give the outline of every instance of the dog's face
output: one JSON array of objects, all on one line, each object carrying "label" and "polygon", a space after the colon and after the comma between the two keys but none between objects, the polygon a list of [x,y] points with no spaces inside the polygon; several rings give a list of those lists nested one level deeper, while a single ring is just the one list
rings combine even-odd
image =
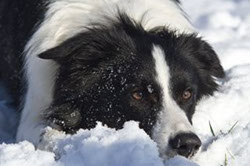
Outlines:
[{"label": "dog's face", "polygon": [[145,31],[141,26],[137,25],[128,18],[123,16],[117,22],[113,22],[111,26],[98,26],[80,34],[66,41],[57,47],[40,54],[41,58],[55,60],[59,65],[57,79],[55,87],[54,100],[48,111],[47,118],[51,121],[52,125],[69,133],[73,133],[81,128],[87,129],[95,127],[96,121],[100,121],[109,126],[114,128],[121,129],[125,121],[132,120],[138,121],[140,126],[157,142],[160,152],[163,157],[169,157],[179,154],[188,157],[192,156],[198,149],[201,143],[198,137],[193,133],[191,125],[196,103],[202,96],[211,94],[216,90],[217,86],[213,77],[223,77],[224,73],[216,54],[208,44],[194,35],[178,34],[169,30],[160,28],[150,31]]}]

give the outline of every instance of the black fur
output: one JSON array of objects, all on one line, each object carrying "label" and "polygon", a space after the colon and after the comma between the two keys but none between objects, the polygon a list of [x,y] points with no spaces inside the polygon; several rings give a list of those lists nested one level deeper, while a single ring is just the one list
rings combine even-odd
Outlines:
[{"label": "black fur", "polygon": [[[152,51],[154,45],[160,46],[166,54],[165,60],[170,68],[172,96],[178,104],[185,112],[190,122],[195,110],[195,105],[200,98],[205,95],[211,95],[218,88],[212,76],[220,78],[224,76],[224,72],[216,55],[212,48],[204,41],[193,34],[181,34],[177,36],[175,32],[171,31],[166,28],[158,27],[150,31],[145,31],[139,23],[136,23],[130,18],[124,14],[119,14],[117,21],[110,21],[110,26],[98,25],[67,40],[58,46],[42,53],[38,57],[48,60],[55,60],[59,65],[58,74],[56,77],[55,89],[53,102],[46,112],[44,116],[49,122],[51,126],[54,126],[69,133],[73,133],[80,128],[93,128],[98,120],[111,127],[117,128],[121,128],[124,122],[130,120],[135,120],[140,122],[140,127],[150,134],[155,123],[157,114],[162,108],[161,102],[162,98],[161,90],[155,78],[156,76],[153,56]],[[34,0],[18,1],[20,0],[0,1],[0,39],[0,70],[2,79],[9,85],[9,89],[17,104],[23,92],[21,90],[24,86],[22,79],[23,58],[22,53],[28,40],[34,32],[35,27],[39,24],[39,20],[42,20],[46,4],[42,1]],[[189,90],[193,95],[191,99],[184,101],[181,97],[184,90]],[[143,99],[139,101],[135,100],[131,95],[135,92],[143,93]]]},{"label": "black fur", "polygon": [[25,87],[22,75],[23,75],[22,71],[23,65],[23,59],[22,55],[24,50],[24,48],[32,34],[36,26],[42,20],[46,4],[43,0],[1,0],[0,3],[0,65],[0,74],[1,78],[8,87],[10,95],[12,96],[14,105],[18,106],[20,102],[20,97],[23,93],[24,87]]},{"label": "black fur", "polygon": [[[155,103],[152,99],[152,95],[158,95],[159,89],[153,78],[155,75],[153,63],[153,58],[151,55],[152,42],[156,39],[154,35],[144,31],[140,25],[136,25],[127,16],[121,16],[118,22],[114,22],[112,27],[108,27],[102,26],[97,28],[89,29],[89,31],[78,35],[59,46],[48,51],[40,55],[41,58],[56,60],[61,66],[59,72],[55,90],[54,102],[49,110],[48,118],[62,127],[64,131],[73,132],[80,128],[91,128],[96,125],[96,121],[100,121],[111,127],[117,128],[121,128],[125,121],[132,120],[141,121],[140,125],[149,133],[155,122],[157,108],[160,108],[159,102]],[[132,99],[131,92],[141,90],[146,92],[145,100],[141,103]],[[155,90],[153,94],[147,93],[147,86],[151,85]],[[67,110],[66,114],[62,114],[62,110]],[[70,114],[74,114],[78,115],[70,118]]]},{"label": "black fur", "polygon": [[[120,14],[118,21],[113,21],[112,26],[103,26],[96,27],[78,35],[66,41],[59,46],[51,49],[39,55],[41,58],[54,60],[60,64],[59,73],[57,77],[54,100],[46,116],[52,124],[58,126],[66,132],[73,133],[80,128],[91,128],[96,125],[96,121],[100,121],[111,127],[117,128],[121,128],[124,122],[130,120],[140,121],[140,125],[147,133],[151,134],[151,130],[155,123],[157,113],[161,108],[161,92],[155,80],[154,61],[152,57],[152,45],[159,45],[165,52],[167,61],[171,71],[173,97],[181,107],[185,110],[190,122],[195,109],[196,102],[204,95],[210,95],[216,90],[217,86],[212,77],[223,77],[224,72],[215,53],[207,43],[194,35],[182,34],[176,37],[176,33],[160,27],[148,32],[125,15]],[[131,97],[131,93],[138,90],[145,92],[145,100],[138,102]],[[180,97],[187,87],[194,94],[191,100],[183,101]],[[149,86],[153,89],[153,93],[149,93],[147,89]]]}]

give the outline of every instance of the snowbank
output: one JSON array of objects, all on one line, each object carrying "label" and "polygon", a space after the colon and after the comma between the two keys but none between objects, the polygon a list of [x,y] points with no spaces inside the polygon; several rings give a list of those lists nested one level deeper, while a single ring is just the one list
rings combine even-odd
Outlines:
[{"label": "snowbank", "polygon": [[183,4],[186,12],[191,16],[191,20],[204,37],[213,45],[219,56],[226,71],[226,78],[218,81],[221,86],[220,90],[212,97],[205,98],[199,103],[193,120],[195,129],[203,142],[203,146],[199,153],[190,161],[182,157],[178,156],[164,163],[159,156],[156,145],[146,134],[143,130],[139,129],[137,122],[129,122],[125,124],[124,129],[117,131],[98,124],[97,127],[91,130],[79,130],[77,134],[71,136],[61,133],[54,137],[50,148],[56,153],[38,150],[29,142],[22,142],[14,144],[7,144],[13,141],[17,119],[15,113],[7,104],[3,99],[4,92],[0,88],[0,142],[6,142],[0,145],[0,166],[30,165],[49,166],[143,166],[206,166],[231,165],[248,166],[250,162],[249,153],[250,155],[250,46],[250,1],[246,0],[183,0]]},{"label": "snowbank", "polygon": [[56,162],[54,160],[54,154],[50,152],[35,150],[35,147],[30,143],[25,141],[18,144],[4,144],[0,145],[0,165],[3,166],[56,166]]},{"label": "snowbank", "polygon": [[[104,126],[99,122],[94,129],[88,130],[80,130],[73,136],[58,132],[56,135],[53,130],[48,128],[46,133],[53,133],[54,135],[52,140],[47,148],[56,153],[46,152],[48,151],[35,150],[34,146],[30,143],[25,141],[17,144],[4,144],[0,145],[0,166],[9,166],[22,165],[29,166],[33,165],[40,166],[110,166],[164,166],[162,159],[159,156],[156,145],[144,131],[138,127],[138,123],[132,121],[125,124],[123,129],[117,131]],[[166,165],[171,166],[171,165],[180,166],[184,163],[190,166],[197,166],[186,159],[181,157],[178,157],[166,163]]]}]

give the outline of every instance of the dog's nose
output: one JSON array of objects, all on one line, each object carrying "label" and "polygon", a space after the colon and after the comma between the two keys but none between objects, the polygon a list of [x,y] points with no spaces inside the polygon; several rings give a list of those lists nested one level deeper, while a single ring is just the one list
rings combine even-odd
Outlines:
[{"label": "dog's nose", "polygon": [[197,135],[196,135],[193,133],[181,133],[177,135],[172,139],[170,139],[169,143],[173,150],[177,150],[175,151],[180,155],[184,156],[188,158],[191,157],[197,152],[201,145],[201,142]]}]

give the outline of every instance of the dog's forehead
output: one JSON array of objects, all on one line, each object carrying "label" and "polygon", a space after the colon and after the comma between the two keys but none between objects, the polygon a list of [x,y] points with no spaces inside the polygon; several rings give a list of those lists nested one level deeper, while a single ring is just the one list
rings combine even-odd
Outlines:
[{"label": "dog's forehead", "polygon": [[155,79],[156,81],[159,85],[161,87],[163,98],[169,98],[170,91],[171,89],[170,80],[171,74],[170,76],[170,71],[169,67],[166,62],[165,53],[163,49],[158,45],[153,45],[152,50],[152,55],[154,59],[155,69],[155,74],[156,72]]},{"label": "dog's forehead", "polygon": [[150,38],[146,37],[141,39],[134,42],[135,47],[127,47],[119,49],[118,55],[114,55],[115,59],[111,61],[106,61],[105,68],[108,73],[112,73],[117,74],[121,76],[139,81],[147,80],[149,83],[160,86],[162,91],[168,89],[166,93],[170,94],[171,84],[169,81],[171,81],[171,75],[176,75],[176,72],[172,72],[175,67],[172,65],[168,65],[168,61],[169,57],[173,59],[174,57],[171,52],[169,55],[165,54],[169,49],[173,49],[169,46],[163,44],[165,43],[160,43],[156,42]]},{"label": "dog's forehead", "polygon": [[160,92],[163,103],[161,104],[166,107],[169,107],[169,105],[174,105],[178,103],[179,102],[175,101],[177,96],[176,92],[179,92],[191,87],[195,88],[196,85],[194,85],[196,80],[193,76],[193,72],[192,67],[186,59],[180,55],[176,54],[169,54],[167,50],[160,45],[154,44],[153,43],[152,50],[152,55],[154,63],[154,80],[159,87],[160,87],[161,93]]}]

